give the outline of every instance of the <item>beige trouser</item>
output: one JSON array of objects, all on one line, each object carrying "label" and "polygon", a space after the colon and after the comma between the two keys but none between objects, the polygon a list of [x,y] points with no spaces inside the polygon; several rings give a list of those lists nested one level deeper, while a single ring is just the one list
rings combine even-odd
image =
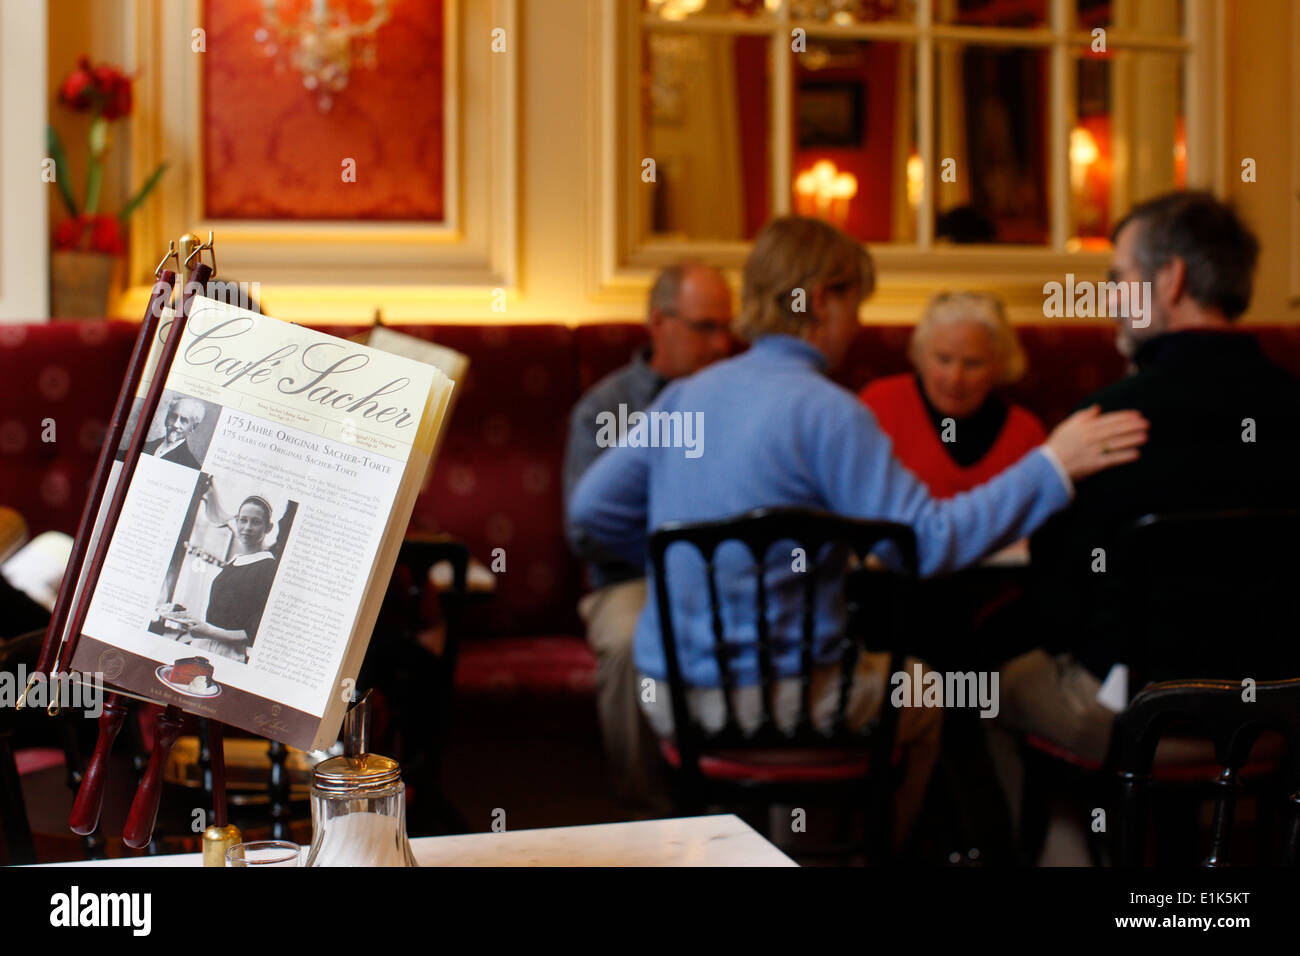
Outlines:
[{"label": "beige trouser", "polygon": [[1003,726],[1044,737],[1079,755],[1098,761],[1104,761],[1115,714],[1095,700],[1101,684],[1094,675],[1068,654],[1050,655],[1042,649],[1035,649],[1005,663],[1000,670],[1001,706],[998,722]]},{"label": "beige trouser", "polygon": [[[899,715],[896,740],[903,753],[903,776],[895,797],[895,843],[899,845],[910,831],[922,807],[928,783],[940,750],[943,708],[903,706]],[[885,699],[890,678],[888,653],[863,653],[859,658],[845,712],[846,722],[851,729],[860,729],[876,717]],[[810,689],[813,723],[821,730],[829,729],[838,703],[839,666],[833,665],[815,668]],[[688,706],[698,723],[711,732],[722,728],[725,718],[721,688],[697,688],[688,692]],[[779,728],[792,727],[800,708],[798,679],[780,679],[773,684],[772,714]],[[656,733],[669,737],[673,729],[671,699],[665,680],[656,682],[654,701],[642,700],[642,706]],[[757,685],[732,689],[732,707],[741,730],[752,731],[760,720],[760,697]],[[909,675],[918,661],[907,657],[903,667]]]},{"label": "beige trouser", "polygon": [[[1045,738],[1077,754],[1099,761],[1104,760],[1115,715],[1095,700],[1101,683],[1069,654],[1052,655],[1037,648],[1005,663],[1000,670],[1000,715],[986,727],[988,750],[1012,817],[1019,828],[1025,769],[1020,752],[1019,733],[1032,733]],[[1058,837],[1047,842],[1074,850],[1057,855],[1056,864],[1088,865],[1082,835],[1070,840]],[[1057,821],[1052,826],[1058,830],[1065,825]],[[1078,826],[1069,825],[1064,829],[1073,832]]]},{"label": "beige trouser", "polygon": [[641,578],[600,588],[581,599],[578,609],[587,629],[587,640],[597,657],[597,706],[603,744],[615,791],[623,799],[638,802],[650,807],[666,807],[666,798],[656,739],[646,724],[638,705],[638,673],[632,656],[636,625],[646,599],[646,580]]}]

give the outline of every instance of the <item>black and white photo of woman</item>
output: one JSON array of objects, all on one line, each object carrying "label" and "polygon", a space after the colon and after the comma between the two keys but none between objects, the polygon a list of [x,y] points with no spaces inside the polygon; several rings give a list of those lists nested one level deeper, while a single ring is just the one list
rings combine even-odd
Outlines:
[{"label": "black and white photo of woman", "polygon": [[[284,541],[295,505],[287,501],[278,531],[275,510],[268,495],[252,494],[243,498],[234,513],[224,511],[213,486],[202,495],[204,518],[197,513],[184,546],[184,562],[195,572],[181,577],[172,598],[157,609],[176,639],[208,654],[246,662],[256,637],[276,573]],[[199,542],[210,541],[214,531],[229,541],[222,554],[210,545],[205,548]],[[219,569],[203,594],[208,574],[214,568]],[[267,545],[273,536],[276,544]]]}]

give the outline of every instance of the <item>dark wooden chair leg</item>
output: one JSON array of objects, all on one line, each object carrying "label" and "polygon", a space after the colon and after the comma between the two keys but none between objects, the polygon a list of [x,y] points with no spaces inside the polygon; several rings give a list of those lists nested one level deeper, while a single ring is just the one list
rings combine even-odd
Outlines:
[{"label": "dark wooden chair leg", "polygon": [[201,776],[202,790],[205,797],[205,806],[211,807],[213,803],[213,793],[214,783],[213,776],[211,732],[209,720],[201,718],[198,722],[199,752],[198,760]]},{"label": "dark wooden chair leg", "polygon": [[1146,818],[1148,802],[1148,781],[1144,776],[1134,773],[1122,773],[1120,777],[1119,787],[1120,791],[1118,811],[1114,822],[1115,842],[1115,861],[1117,866],[1130,867],[1141,867],[1145,859],[1146,843]]},{"label": "dark wooden chair leg", "polygon": [[[1086,776],[1086,790],[1085,799],[1080,809],[1086,830],[1086,845],[1091,865],[1095,867],[1103,867],[1114,864],[1110,854],[1111,844],[1106,830],[1096,831],[1093,827],[1093,809],[1104,808],[1107,803],[1107,791],[1110,781],[1105,775],[1091,775]],[[1107,826],[1111,825],[1111,820],[1106,820]]]},{"label": "dark wooden chair leg", "polygon": [[65,783],[74,796],[79,788],[85,767],[85,760],[78,735],[79,725],[82,719],[80,715],[69,710],[61,713],[58,718],[65,757]]},{"label": "dark wooden chair leg", "polygon": [[1235,818],[1237,801],[1241,790],[1241,783],[1235,768],[1224,766],[1215,784],[1217,796],[1212,827],[1210,851],[1202,865],[1209,867],[1219,867],[1225,865],[1229,847],[1229,842]]},{"label": "dark wooden chair leg", "polygon": [[285,840],[289,838],[291,818],[291,799],[290,786],[286,763],[288,752],[284,744],[277,741],[270,741],[268,753],[271,763],[270,775],[268,785],[272,839]]},{"label": "dark wooden chair leg", "polygon": [[126,724],[130,741],[132,766],[137,778],[142,777],[148,766],[151,751],[146,746],[142,728],[140,722],[142,718],[140,712],[129,714]]},{"label": "dark wooden chair leg", "polygon": [[1281,824],[1281,865],[1289,867],[1300,866],[1300,790],[1296,790],[1288,797],[1285,807],[1279,815]]},{"label": "dark wooden chair leg", "polygon": [[1050,778],[1054,768],[1031,747],[1026,746],[1022,748],[1023,762],[1023,774],[1019,825],[1017,829],[1017,845],[1021,864],[1027,866],[1036,866],[1045,846],[1050,816]]},{"label": "dark wooden chair leg", "polygon": [[18,772],[12,746],[12,731],[0,731],[0,827],[3,833],[8,865],[23,865],[36,863],[34,845],[21,788],[21,778]]}]

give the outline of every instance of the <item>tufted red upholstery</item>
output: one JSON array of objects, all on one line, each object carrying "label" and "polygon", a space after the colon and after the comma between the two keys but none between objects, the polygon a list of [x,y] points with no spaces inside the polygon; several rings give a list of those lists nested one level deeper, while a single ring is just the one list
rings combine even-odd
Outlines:
[{"label": "tufted red upholstery", "polygon": [[[467,646],[459,684],[465,688],[544,687],[585,692],[592,686],[594,661],[581,640],[575,608],[582,586],[580,568],[567,552],[563,534],[561,467],[569,410],[583,390],[623,363],[647,338],[639,324],[611,323],[568,328],[560,324],[497,326],[455,324],[399,327],[404,331],[468,353],[472,364],[429,488],[417,503],[411,526],[418,529],[439,528],[466,540],[477,559],[490,566],[496,547],[505,550],[506,567],[495,597],[470,613],[469,632],[496,641]],[[0,327],[0,500],[24,514],[34,534],[51,528],[73,533],[104,429],[134,339],[135,325],[119,322],[58,322]],[[1030,371],[1009,393],[1051,426],[1087,393],[1124,373],[1109,323],[1021,327]],[[838,380],[855,391],[873,377],[906,370],[908,327],[864,326],[851,349]],[[1267,354],[1300,375],[1300,326],[1254,326]],[[55,442],[40,440],[45,418],[55,420]],[[347,336],[361,330],[360,326],[332,326],[324,330]]]},{"label": "tufted red upholstery", "polygon": [[52,528],[74,533],[107,423],[134,341],[136,326],[123,322],[58,322],[49,324],[0,326],[0,499],[23,514],[33,535]]},{"label": "tufted red upholstery", "polygon": [[463,688],[472,688],[492,694],[510,696],[525,689],[546,694],[595,694],[594,658],[585,643],[567,635],[518,638],[501,638],[488,641],[468,641],[462,648],[457,667],[457,685]]},{"label": "tufted red upholstery", "polygon": [[429,487],[416,504],[411,527],[421,530],[437,528],[463,539],[477,559],[491,567],[494,549],[504,549],[505,574],[498,574],[496,597],[472,613],[471,630],[491,635],[579,634],[575,605],[580,586],[579,567],[569,556],[563,533],[561,475],[568,414],[578,396],[572,331],[557,325],[486,326],[448,325],[402,329],[468,354],[471,366]]},{"label": "tufted red upholstery", "polygon": [[[699,761],[700,772],[706,777],[723,780],[736,780],[757,783],[805,783],[855,780],[866,777],[870,770],[870,757],[862,750],[826,750],[788,749],[782,750],[701,753]],[[660,740],[660,751],[666,761],[674,768],[680,767],[681,759],[676,745],[671,740]],[[896,765],[901,764],[902,748],[897,746],[891,755],[891,762]]]}]

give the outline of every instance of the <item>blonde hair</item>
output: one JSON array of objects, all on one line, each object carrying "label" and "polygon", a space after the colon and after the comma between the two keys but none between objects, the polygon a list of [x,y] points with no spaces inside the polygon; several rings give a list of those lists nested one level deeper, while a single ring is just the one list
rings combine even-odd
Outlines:
[{"label": "blonde hair", "polygon": [[[814,287],[845,288],[856,286],[863,299],[872,293],[875,283],[874,266],[866,247],[824,221],[798,216],[785,216],[770,222],[758,236],[746,261],[742,278],[741,307],[732,327],[736,335],[750,342],[767,334],[799,334],[814,321],[807,301]],[[796,310],[796,290],[801,291],[802,308]]]},{"label": "blonde hair", "polygon": [[909,354],[914,365],[919,365],[922,351],[932,332],[938,327],[967,323],[978,324],[988,332],[1001,370],[997,384],[1002,385],[1010,384],[1020,379],[1026,370],[1027,360],[1014,329],[1007,318],[1003,304],[999,298],[990,294],[974,292],[942,292],[931,299],[913,333],[909,348]]}]

